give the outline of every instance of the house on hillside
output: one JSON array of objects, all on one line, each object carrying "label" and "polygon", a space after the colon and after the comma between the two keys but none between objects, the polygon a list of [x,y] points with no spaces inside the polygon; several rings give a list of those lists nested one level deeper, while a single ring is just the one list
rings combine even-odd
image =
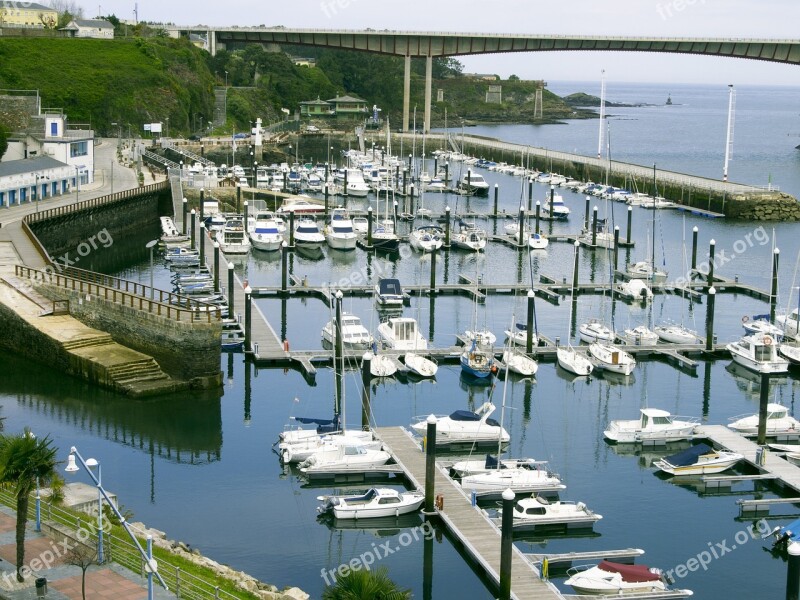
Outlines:
[{"label": "house on hillside", "polygon": [[0,27],[7,27],[54,28],[58,21],[58,12],[54,9],[35,2],[24,2],[0,0]]},{"label": "house on hillside", "polygon": [[343,96],[338,96],[327,101],[332,107],[332,109],[337,116],[360,115],[368,113],[367,101],[348,95]]},{"label": "house on hillside", "polygon": [[114,39],[114,25],[108,21],[97,19],[73,19],[70,23],[60,30],[70,33],[71,37],[79,38]]},{"label": "house on hillside", "polygon": [[326,117],[334,115],[333,107],[329,102],[323,101],[318,97],[316,100],[300,102],[300,113],[301,117]]},{"label": "house on hillside", "polygon": [[465,78],[480,80],[485,81],[497,81],[500,79],[498,75],[494,74],[469,73],[464,73],[461,75]]},{"label": "house on hillside", "polygon": [[198,48],[202,50],[208,50],[207,37],[197,34],[191,33],[188,37],[191,44]]},{"label": "house on hillside", "polygon": [[76,185],[76,172],[74,168],[49,156],[39,156],[34,158],[6,161],[0,163],[0,208],[41,200],[67,193],[73,190]]}]

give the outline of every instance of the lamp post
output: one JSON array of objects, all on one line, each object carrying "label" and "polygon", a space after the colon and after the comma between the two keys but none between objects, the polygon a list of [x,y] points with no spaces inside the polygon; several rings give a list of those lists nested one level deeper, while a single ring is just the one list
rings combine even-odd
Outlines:
[{"label": "lamp post", "polygon": [[166,117],[166,138],[169,138],[169,117]]},{"label": "lamp post", "polygon": [[146,244],[146,248],[150,250],[150,300],[152,301],[154,298],[154,284],[153,280],[154,276],[153,255],[153,249],[156,244],[157,246],[158,240],[154,239]]},{"label": "lamp post", "polygon": [[36,211],[37,215],[39,212],[39,203],[40,199],[39,186],[39,174],[35,172],[35,189]]},{"label": "lamp post", "polygon": [[[167,585],[157,570],[157,562],[152,556],[152,545],[149,539],[147,554],[131,529],[126,519],[111,500],[101,484],[99,463],[94,459],[84,460],[75,446],[71,447],[67,465],[65,469],[66,473],[74,473],[80,470],[76,460],[84,467],[97,487],[100,494],[100,502],[105,499],[138,550],[142,559],[145,563],[145,569],[148,573],[148,600],[153,600],[153,573],[158,579],[160,584],[168,591]],[[98,558],[100,562],[101,543],[102,527],[98,533]],[[98,476],[96,476],[90,467],[98,466]]]},{"label": "lamp post", "polygon": [[75,165],[76,179],[75,177],[76,187],[76,205],[79,201],[80,183],[80,178],[79,167]]}]

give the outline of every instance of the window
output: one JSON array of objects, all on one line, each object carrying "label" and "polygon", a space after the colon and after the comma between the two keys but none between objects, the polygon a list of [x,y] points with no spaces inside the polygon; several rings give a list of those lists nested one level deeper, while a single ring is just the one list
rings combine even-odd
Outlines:
[{"label": "window", "polygon": [[58,136],[58,123],[56,122],[51,122],[50,127],[51,131],[50,132],[51,136]]},{"label": "window", "polygon": [[88,154],[88,148],[86,140],[81,142],[70,143],[70,157],[74,157],[85,156]]}]

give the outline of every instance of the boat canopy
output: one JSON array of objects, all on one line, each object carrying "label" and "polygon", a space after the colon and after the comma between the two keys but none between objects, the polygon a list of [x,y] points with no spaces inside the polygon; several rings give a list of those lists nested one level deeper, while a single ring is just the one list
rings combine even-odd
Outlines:
[{"label": "boat canopy", "polygon": [[399,280],[395,279],[388,278],[386,279],[380,279],[378,283],[379,289],[379,293],[382,295],[402,295],[402,289]]},{"label": "boat canopy", "polygon": [[688,466],[696,464],[700,456],[701,456],[715,452],[712,448],[706,444],[698,444],[688,449],[673,455],[666,457],[665,461],[674,466]]},{"label": "boat canopy", "polygon": [[485,461],[485,469],[506,469],[507,467],[491,454],[487,454]]},{"label": "boat canopy", "polygon": [[303,417],[294,417],[295,420],[303,424],[314,424],[319,425],[317,429],[318,433],[327,433],[339,430],[339,419],[337,415],[334,419],[323,419]]},{"label": "boat canopy", "polygon": [[598,566],[599,569],[607,572],[620,574],[624,582],[635,583],[654,581],[659,581],[661,578],[660,574],[652,572],[650,568],[644,565],[630,565],[611,562],[604,559]]},{"label": "boat canopy", "polygon": [[522,331],[527,331],[527,324],[523,323],[515,323],[517,330]]},{"label": "boat canopy", "polygon": [[777,534],[782,538],[793,541],[797,541],[800,537],[800,518],[788,524],[779,528]]},{"label": "boat canopy", "polygon": [[481,417],[477,414],[471,411],[465,410],[457,410],[450,414],[450,419],[457,421],[480,421]]}]

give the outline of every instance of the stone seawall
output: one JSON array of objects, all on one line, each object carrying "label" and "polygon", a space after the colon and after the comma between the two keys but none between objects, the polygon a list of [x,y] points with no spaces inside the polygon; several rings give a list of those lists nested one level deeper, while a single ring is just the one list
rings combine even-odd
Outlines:
[{"label": "stone seawall", "polygon": [[48,297],[70,301],[70,313],[83,322],[94,328],[107,332],[118,342],[155,358],[163,370],[174,378],[185,381],[198,388],[210,388],[222,385],[222,374],[220,370],[220,354],[221,322],[194,321],[180,321],[152,314],[113,302],[94,295],[85,294],[46,283],[36,282],[35,288]]}]

